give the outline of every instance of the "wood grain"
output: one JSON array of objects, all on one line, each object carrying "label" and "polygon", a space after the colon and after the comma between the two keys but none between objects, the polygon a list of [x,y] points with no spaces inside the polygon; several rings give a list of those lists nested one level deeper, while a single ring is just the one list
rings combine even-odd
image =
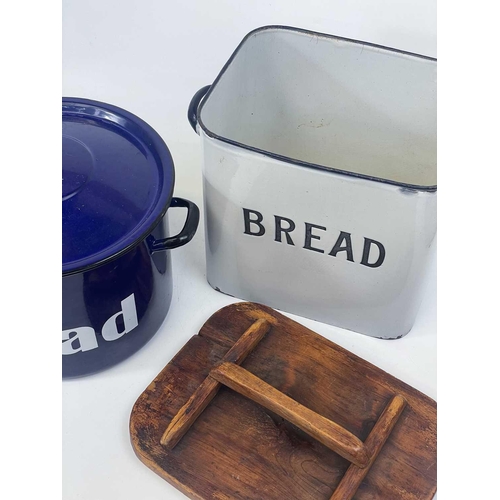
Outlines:
[{"label": "wood grain", "polygon": [[363,443],[353,434],[331,421],[303,406],[253,375],[246,370],[232,363],[222,363],[211,371],[210,376],[223,384],[280,416],[343,457],[362,468],[368,464],[369,457]]},{"label": "wood grain", "polygon": [[345,428],[368,446],[368,438],[375,425],[395,395],[400,394],[408,403],[354,496],[354,500],[432,500],[436,489],[436,403],[410,386],[268,307],[250,303],[236,303],[215,313],[144,391],[135,403],[130,420],[130,432],[133,448],[142,462],[192,499],[281,500],[329,500],[351,465],[348,461],[275,413],[226,387],[222,387],[174,449],[170,450],[160,444],[160,439],[174,417],[247,329],[261,317],[273,322],[270,330],[241,364],[243,368],[302,405]]},{"label": "wood grain", "polygon": [[363,480],[371,467],[377,458],[382,448],[402,413],[406,405],[406,401],[402,396],[396,395],[384,410],[367,439],[365,443],[369,457],[369,463],[367,467],[359,468],[354,464],[349,467],[332,496],[329,500],[351,500],[354,496]]},{"label": "wood grain", "polygon": [[[160,443],[164,446],[170,449],[175,447],[191,426],[215,396],[220,388],[220,384],[212,378],[207,377],[195,391],[184,405],[174,417],[165,431],[161,438]],[[234,363],[241,363],[256,346],[271,327],[271,323],[264,318],[260,318],[251,325],[243,334],[223,358],[226,361]]]}]

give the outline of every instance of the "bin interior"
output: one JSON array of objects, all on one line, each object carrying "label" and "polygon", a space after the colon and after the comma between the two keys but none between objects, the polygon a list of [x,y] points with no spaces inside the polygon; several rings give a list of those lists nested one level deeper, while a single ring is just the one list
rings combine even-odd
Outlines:
[{"label": "bin interior", "polygon": [[213,86],[210,94],[200,109],[201,126],[211,135],[270,153],[320,166],[369,176],[392,182],[426,188],[436,186],[436,82],[437,64],[434,59],[399,52],[366,44],[289,28],[272,27],[258,30],[247,36]]}]

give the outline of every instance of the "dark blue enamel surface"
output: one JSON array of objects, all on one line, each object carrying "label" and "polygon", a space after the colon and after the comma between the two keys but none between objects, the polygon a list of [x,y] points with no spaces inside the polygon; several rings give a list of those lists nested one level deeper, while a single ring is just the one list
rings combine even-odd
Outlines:
[{"label": "dark blue enamel surface", "polygon": [[[168,149],[156,132],[143,121],[126,111],[104,103],[67,97],[63,102],[63,140],[62,233],[63,238],[62,309],[62,370],[64,378],[77,377],[97,372],[116,364],[133,354],[153,337],[167,315],[172,295],[172,278],[170,250],[184,245],[194,237],[199,221],[199,208],[188,200],[172,197],[174,181],[174,166]],[[188,209],[185,223],[179,234],[169,235],[167,214],[168,207]]]},{"label": "dark blue enamel surface", "polygon": [[174,169],[172,159],[167,147],[158,134],[142,120],[122,109],[99,102],[74,98],[64,98],[62,108],[63,158],[62,221],[62,260],[63,274],[75,272],[106,261],[122,254],[140,242],[159,222],[169,206],[174,184]]},{"label": "dark blue enamel surface", "polygon": [[[140,244],[108,263],[86,271],[67,275],[62,277],[62,319],[63,343],[67,342],[71,345],[65,349],[71,353],[62,356],[62,378],[73,378],[95,373],[121,362],[137,351],[153,337],[164,320],[169,309],[172,295],[172,279],[170,251],[158,252],[151,255],[149,245],[143,240]],[[108,341],[103,337],[103,327],[108,320],[121,311],[121,301],[133,294],[138,323],[133,329],[116,340]],[[91,349],[85,350],[77,331],[83,327],[91,330],[91,334],[95,339],[95,344]],[[160,239],[168,236],[168,223],[165,217],[152,232],[152,237]],[[117,329],[123,330],[122,317],[118,317],[116,321]],[[64,332],[68,333],[69,340],[65,340]]]}]

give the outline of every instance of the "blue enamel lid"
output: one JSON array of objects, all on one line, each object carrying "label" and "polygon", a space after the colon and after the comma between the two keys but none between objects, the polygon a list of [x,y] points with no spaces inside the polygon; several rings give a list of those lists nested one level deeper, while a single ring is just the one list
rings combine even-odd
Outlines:
[{"label": "blue enamel lid", "polygon": [[112,105],[80,98],[63,98],[62,103],[62,266],[63,274],[81,271],[121,255],[144,239],[154,228],[166,212],[171,200],[174,183],[174,167],[172,158],[166,144],[152,128],[133,114]]}]

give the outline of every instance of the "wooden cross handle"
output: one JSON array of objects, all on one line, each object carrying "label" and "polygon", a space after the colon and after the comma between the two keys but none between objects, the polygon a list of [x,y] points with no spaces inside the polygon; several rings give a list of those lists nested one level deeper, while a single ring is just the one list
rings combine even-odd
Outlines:
[{"label": "wooden cross handle", "polygon": [[[195,421],[216,395],[221,386],[219,382],[209,376],[200,385],[174,417],[160,439],[160,443],[169,449],[173,449]],[[263,318],[254,322],[243,334],[228,352],[227,352],[222,361],[240,364],[256,346],[269,330],[272,326],[270,322]]]},{"label": "wooden cross handle", "polygon": [[396,395],[392,399],[382,413],[373,428],[365,442],[366,447],[370,457],[368,465],[364,468],[360,468],[353,464],[350,465],[330,499],[331,500],[351,500],[355,494],[372,465],[376,459],[402,413],[406,405],[406,401],[401,395]]},{"label": "wooden cross handle", "polygon": [[284,418],[329,448],[359,467],[363,468],[369,463],[369,457],[364,444],[354,435],[336,423],[303,406],[246,370],[232,363],[224,362],[213,369],[210,373],[210,377]]},{"label": "wooden cross handle", "polygon": [[406,405],[405,399],[399,395],[395,395],[384,410],[364,443],[346,429],[300,404],[246,370],[239,365],[257,345],[272,327],[271,320],[261,318],[254,322],[226,354],[218,365],[212,369],[208,375],[174,417],[160,439],[161,444],[170,449],[174,448],[214,397],[222,385],[226,386],[284,418],[352,463],[329,500],[351,500],[380,452]]}]

